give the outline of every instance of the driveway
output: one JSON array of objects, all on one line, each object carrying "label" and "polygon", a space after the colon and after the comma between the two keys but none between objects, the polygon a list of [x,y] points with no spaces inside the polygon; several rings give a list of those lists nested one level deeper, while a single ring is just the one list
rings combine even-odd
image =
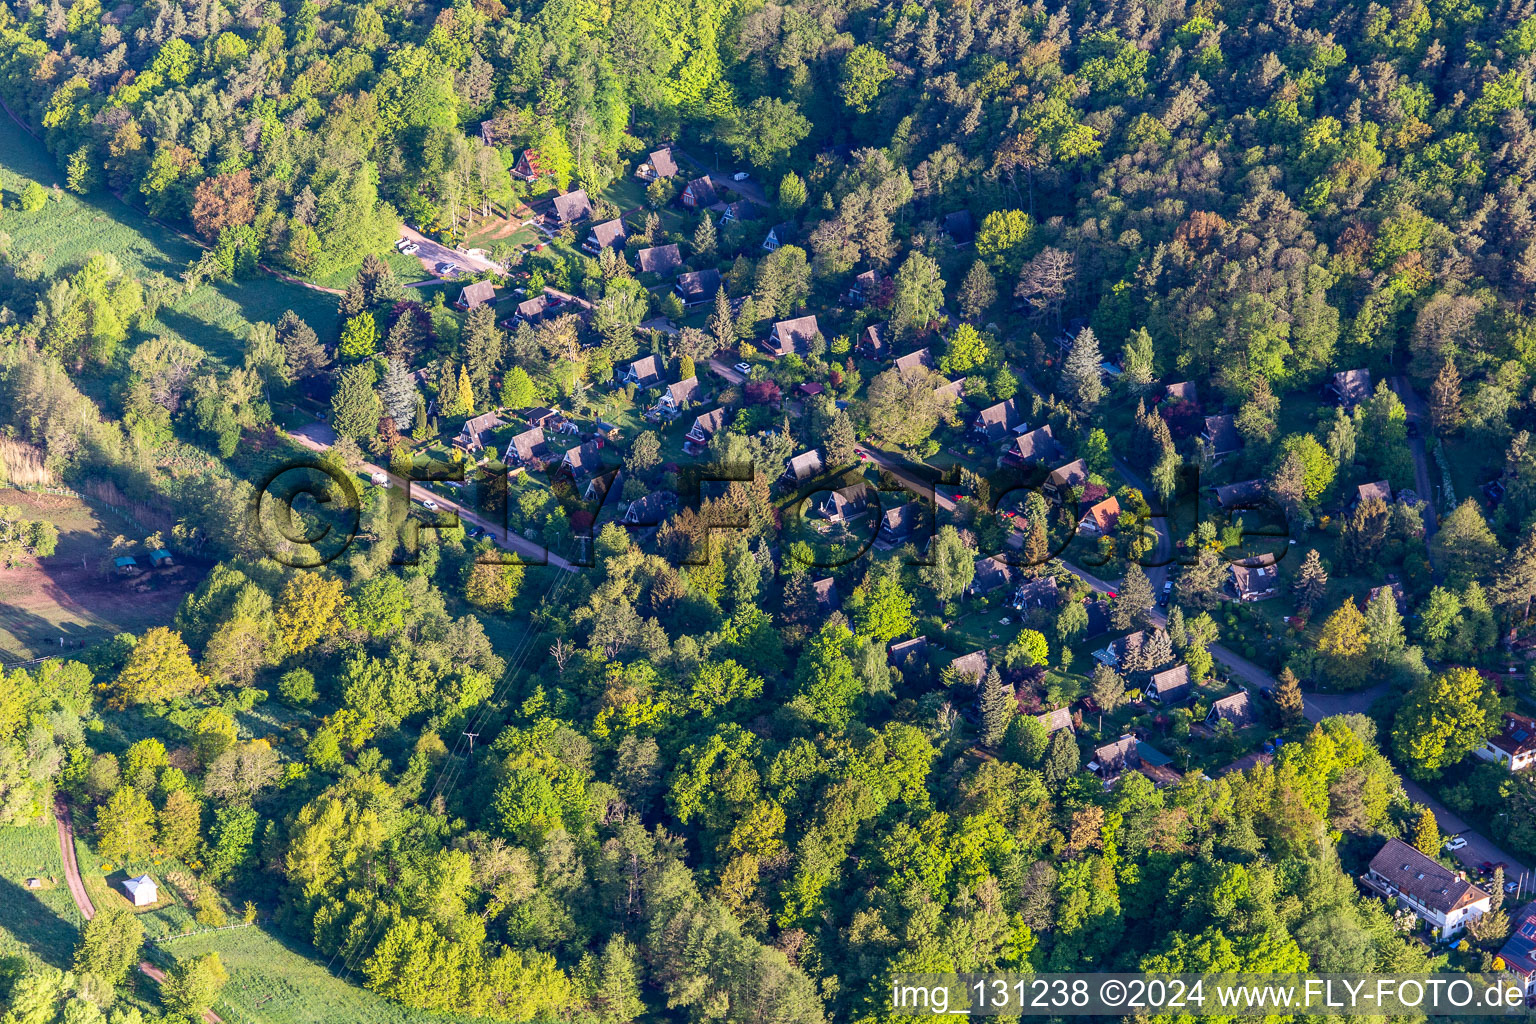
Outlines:
[{"label": "driveway", "polygon": [[742,384],[746,379],[745,375],[738,372],[729,365],[718,359],[711,357],[708,364],[714,372],[732,384]]},{"label": "driveway", "polygon": [[[437,511],[455,513],[463,523],[482,529],[497,544],[529,558],[532,564],[547,564],[569,571],[575,571],[575,567],[565,559],[476,513],[448,498],[427,490],[418,482],[406,481],[380,466],[364,462],[360,469],[370,475],[380,473],[390,476],[390,487],[407,487],[410,500],[420,502],[429,497],[439,506]],[[329,449],[336,439],[335,431],[327,424],[315,422],[287,433],[289,437],[312,451],[323,452]]]},{"label": "driveway", "polygon": [[74,842],[74,833],[71,811],[61,794],[56,794],[54,808],[61,855],[68,887],[79,912],[88,921],[95,917],[95,909],[84,887],[79,871]]}]

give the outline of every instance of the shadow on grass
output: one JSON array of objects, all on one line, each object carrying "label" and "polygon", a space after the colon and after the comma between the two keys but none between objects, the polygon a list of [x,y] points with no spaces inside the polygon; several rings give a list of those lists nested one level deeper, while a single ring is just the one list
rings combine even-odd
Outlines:
[{"label": "shadow on grass", "polygon": [[79,932],[74,925],[64,920],[33,894],[15,882],[0,882],[0,920],[10,923],[10,933],[44,962],[59,969],[69,969]]}]

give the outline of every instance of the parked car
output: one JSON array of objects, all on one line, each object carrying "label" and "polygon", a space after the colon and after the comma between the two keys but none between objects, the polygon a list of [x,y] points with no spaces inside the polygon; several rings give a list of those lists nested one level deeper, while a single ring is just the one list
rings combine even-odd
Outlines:
[{"label": "parked car", "polygon": [[371,474],[370,481],[375,485],[383,487],[389,485],[389,478],[387,473],[383,472],[376,472]]},{"label": "parked car", "polygon": [[421,504],[423,508],[429,511],[435,511],[439,509],[438,503],[431,499],[422,499]]},{"label": "parked car", "polygon": [[751,369],[751,365],[746,362],[739,362],[733,366],[733,370],[744,375],[750,373]]},{"label": "parked car", "polygon": [[749,180],[751,176],[749,172],[740,171],[733,174],[733,180],[739,182]]},{"label": "parked car", "polygon": [[456,263],[449,262],[440,262],[435,269],[437,274],[441,276],[448,277],[455,275],[459,269]]},{"label": "parked car", "polygon": [[1446,851],[1451,852],[1457,851],[1464,848],[1468,845],[1468,841],[1463,837],[1458,835],[1450,838],[1445,841],[1444,847]]},{"label": "parked car", "polygon": [[419,252],[420,248],[419,244],[407,241],[400,245],[399,251],[406,255],[414,255]]}]

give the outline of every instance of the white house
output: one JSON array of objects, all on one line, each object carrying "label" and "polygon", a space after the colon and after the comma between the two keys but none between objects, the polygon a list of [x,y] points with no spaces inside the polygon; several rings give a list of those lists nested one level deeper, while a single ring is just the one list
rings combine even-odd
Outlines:
[{"label": "white house", "polygon": [[1399,839],[1390,839],[1370,863],[1367,873],[1360,878],[1368,888],[1386,897],[1394,897],[1428,925],[1439,938],[1450,938],[1462,931],[1469,922],[1489,911],[1491,895]]},{"label": "white house", "polygon": [[1502,731],[1490,737],[1475,753],[1482,759],[1501,764],[1512,772],[1518,772],[1536,763],[1536,719],[1507,712],[1503,716]]},{"label": "white house", "polygon": [[137,907],[150,906],[158,902],[158,893],[156,884],[147,874],[124,880],[122,884],[130,901]]}]

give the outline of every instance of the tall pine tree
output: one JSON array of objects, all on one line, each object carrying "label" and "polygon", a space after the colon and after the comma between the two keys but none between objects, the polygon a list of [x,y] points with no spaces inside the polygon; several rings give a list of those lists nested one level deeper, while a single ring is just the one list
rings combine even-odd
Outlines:
[{"label": "tall pine tree", "polygon": [[1094,409],[1102,396],[1103,388],[1101,365],[1103,361],[1097,338],[1091,328],[1084,327],[1073,341],[1063,367],[1061,380],[1064,392],[1079,411],[1087,413]]},{"label": "tall pine tree", "polygon": [[1016,706],[1010,690],[1004,687],[998,670],[993,666],[980,683],[978,703],[981,725],[979,738],[984,746],[994,747],[1001,741],[1006,732]]}]

